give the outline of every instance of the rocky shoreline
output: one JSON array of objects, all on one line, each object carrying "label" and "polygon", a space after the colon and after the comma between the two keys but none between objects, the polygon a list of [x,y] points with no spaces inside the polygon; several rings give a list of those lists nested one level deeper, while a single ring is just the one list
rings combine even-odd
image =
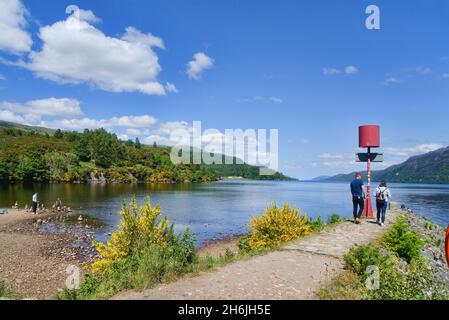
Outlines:
[{"label": "rocky shoreline", "polygon": [[[73,271],[74,266],[79,272],[81,282],[85,272],[84,268],[96,258],[96,251],[91,245],[92,235],[86,227],[87,221],[69,228],[67,220],[72,218],[69,214],[62,212],[48,212],[35,216],[23,211],[12,210],[7,216],[0,216],[0,241],[2,245],[2,251],[0,257],[0,282],[10,288],[17,298],[53,299],[57,293],[65,287],[66,281]],[[72,271],[67,270],[72,267]]]}]

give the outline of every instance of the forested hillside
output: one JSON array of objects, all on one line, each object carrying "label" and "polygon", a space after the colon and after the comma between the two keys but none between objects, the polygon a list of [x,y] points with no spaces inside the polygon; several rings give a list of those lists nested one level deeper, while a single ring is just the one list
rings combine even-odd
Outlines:
[{"label": "forested hillside", "polygon": [[[247,165],[240,165],[212,166],[188,164],[174,165],[170,159],[170,148],[164,147],[142,145],[138,139],[134,141],[120,141],[117,136],[103,129],[93,130],[86,130],[82,133],[57,130],[48,131],[44,128],[36,132],[32,127],[22,126],[18,127],[10,126],[6,127],[0,125],[0,182],[49,182],[82,183],[93,181],[127,183],[140,182],[157,183],[196,182],[215,181],[225,176],[235,175],[250,179],[266,179],[268,177],[258,175],[259,168]],[[283,175],[277,173],[268,179],[285,179]]]}]

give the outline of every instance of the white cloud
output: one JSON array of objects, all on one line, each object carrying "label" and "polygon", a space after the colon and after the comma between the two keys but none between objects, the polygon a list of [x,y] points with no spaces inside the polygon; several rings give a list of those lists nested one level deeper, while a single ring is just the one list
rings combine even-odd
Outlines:
[{"label": "white cloud", "polygon": [[344,169],[348,168],[352,168],[356,163],[355,161],[331,161],[333,162],[326,161],[328,162],[323,162],[322,165],[326,167],[337,168]]},{"label": "white cloud", "polygon": [[344,159],[344,156],[341,154],[334,154],[328,153],[324,153],[317,156],[321,159]]},{"label": "white cloud", "polygon": [[273,103],[280,104],[284,101],[280,98],[278,97],[271,97],[270,99]]},{"label": "white cloud", "polygon": [[119,134],[117,135],[118,139],[125,141],[129,140],[129,136],[126,134]]},{"label": "white cloud", "polygon": [[444,146],[438,143],[430,143],[428,144],[421,144],[413,147],[405,148],[395,148],[391,147],[385,149],[386,153],[387,153],[394,156],[405,157],[409,157],[434,151],[443,147]]},{"label": "white cloud", "polygon": [[0,120],[19,123],[26,124],[27,124],[27,122],[23,117],[12,112],[8,110],[0,110]]},{"label": "white cloud", "polygon": [[391,72],[386,75],[386,79],[383,82],[384,85],[390,85],[403,83],[408,81],[411,79],[415,79],[419,77],[424,77],[432,74],[433,72],[431,68],[427,67],[417,66],[419,67],[405,68]]},{"label": "white cloud", "polygon": [[133,128],[128,128],[127,130],[126,128],[126,133],[130,135],[137,136],[141,135],[142,134],[141,130]]},{"label": "white cloud", "polygon": [[345,68],[345,73],[348,75],[353,75],[358,73],[359,71],[357,67],[350,65]]},{"label": "white cloud", "polygon": [[444,73],[442,76],[443,79],[449,79],[449,73]]},{"label": "white cloud", "polygon": [[188,63],[186,72],[189,78],[194,80],[198,80],[201,79],[203,72],[206,70],[213,68],[214,64],[214,60],[202,52],[198,52],[193,56],[193,60]]},{"label": "white cloud", "polygon": [[417,74],[422,75],[427,75],[432,74],[432,70],[430,68],[426,67],[417,67],[415,70]]},{"label": "white cloud", "polygon": [[6,51],[15,54],[25,53],[30,51],[32,44],[32,39],[29,33],[24,29],[27,24],[26,17],[28,13],[20,0],[0,0],[0,50]]},{"label": "white cloud", "polygon": [[272,103],[279,104],[283,103],[283,101],[281,98],[277,97],[269,97],[269,98],[262,96],[253,96],[255,97],[239,99],[238,102],[267,102],[267,101]]},{"label": "white cloud", "polygon": [[90,10],[84,10],[75,5],[69,5],[66,9],[66,14],[72,14],[79,20],[81,20],[92,23],[98,23],[102,21],[100,18],[96,17],[94,13]]},{"label": "white cloud", "polygon": [[80,10],[77,14],[77,10],[65,20],[40,28],[39,37],[43,43],[41,51],[32,51],[29,55],[29,62],[20,62],[20,65],[32,71],[37,76],[61,84],[87,84],[92,87],[112,92],[138,92],[150,95],[166,95],[164,85],[158,82],[157,77],[161,70],[154,48],[164,49],[163,40],[150,34],[145,34],[133,27],[128,27],[122,37],[109,37],[90,23],[99,21],[91,11]]},{"label": "white cloud", "polygon": [[92,129],[101,128],[112,128],[116,127],[135,128],[147,128],[152,126],[157,123],[157,119],[151,116],[147,115],[141,116],[129,116],[115,117],[108,119],[102,119],[100,120],[88,118],[62,119],[45,122],[41,123],[52,128],[56,128],[72,130]]},{"label": "white cloud", "polygon": [[330,76],[340,74],[341,72],[340,70],[332,67],[326,67],[328,68],[323,68],[322,71],[325,76]]},{"label": "white cloud", "polygon": [[166,91],[169,92],[173,93],[177,93],[179,92],[175,85],[169,82],[167,82],[165,86]]},{"label": "white cloud", "polygon": [[343,71],[337,68],[331,67],[327,67],[322,69],[322,71],[323,75],[327,76],[331,76],[338,75],[343,73],[347,75],[354,75],[358,73],[359,71],[360,70],[356,67],[352,65],[349,65],[345,67]]},{"label": "white cloud", "polygon": [[402,82],[396,78],[392,76],[390,76],[388,77],[384,80],[383,84],[387,86],[395,84],[399,84]]},{"label": "white cloud", "polygon": [[0,76],[0,81],[5,81],[6,79],[1,73]]},{"label": "white cloud", "polygon": [[0,102],[0,109],[9,111],[14,113],[25,114],[32,114],[42,116],[79,116],[83,114],[80,107],[80,102],[75,99],[61,98],[63,99],[51,98],[46,99],[33,100],[22,103],[4,102]]}]

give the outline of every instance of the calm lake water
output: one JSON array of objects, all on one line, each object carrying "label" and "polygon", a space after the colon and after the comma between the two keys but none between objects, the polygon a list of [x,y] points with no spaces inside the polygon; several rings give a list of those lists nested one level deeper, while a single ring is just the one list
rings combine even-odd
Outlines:
[{"label": "calm lake water", "polygon": [[[75,212],[98,219],[106,225],[95,231],[97,239],[104,241],[116,227],[119,221],[118,213],[123,199],[129,201],[134,194],[140,204],[144,203],[146,196],[150,197],[153,204],[161,204],[162,212],[176,225],[177,231],[187,227],[195,233],[199,244],[205,241],[244,233],[251,216],[261,213],[271,201],[275,201],[280,205],[285,202],[298,207],[312,217],[320,215],[325,219],[328,215],[336,213],[349,218],[352,214],[352,205],[347,183],[276,182],[244,181],[221,181],[216,183],[200,184],[162,185],[103,185],[99,184],[83,185],[0,185],[0,208],[11,207],[17,200],[21,206],[31,203],[31,197],[34,189],[39,192],[39,200],[49,208],[59,196],[65,205],[71,207]],[[430,218],[436,223],[446,227],[449,222],[449,185],[392,184],[391,188],[393,200],[412,209],[417,213]]]}]

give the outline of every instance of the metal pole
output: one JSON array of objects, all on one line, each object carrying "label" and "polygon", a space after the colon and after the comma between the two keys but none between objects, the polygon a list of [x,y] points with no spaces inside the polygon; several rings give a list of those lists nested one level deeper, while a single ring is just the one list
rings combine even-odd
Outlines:
[{"label": "metal pole", "polygon": [[372,205],[371,198],[371,147],[368,147],[368,152],[367,171],[367,192],[365,204],[365,215],[368,219],[373,217]]},{"label": "metal pole", "polygon": [[368,154],[367,171],[367,197],[370,198],[371,188],[371,159],[370,155],[371,153],[371,149],[372,148],[368,147]]}]

